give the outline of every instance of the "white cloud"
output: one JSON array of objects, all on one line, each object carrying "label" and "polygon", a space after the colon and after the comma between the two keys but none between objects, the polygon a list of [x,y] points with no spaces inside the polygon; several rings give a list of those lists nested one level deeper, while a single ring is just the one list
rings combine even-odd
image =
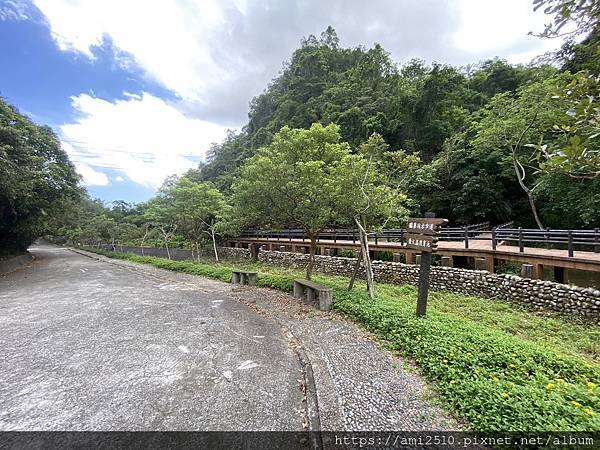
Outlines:
[{"label": "white cloud", "polygon": [[115,181],[120,182],[120,183],[125,182],[125,179],[121,176],[117,176],[116,178],[115,176]]},{"label": "white cloud", "polygon": [[73,107],[81,116],[74,122],[60,126],[60,137],[68,154],[83,169],[79,172],[90,177],[94,184],[101,184],[105,179],[92,174],[87,168],[97,171],[109,169],[119,172],[135,183],[154,188],[160,186],[166,176],[173,174],[180,174],[197,165],[197,160],[204,157],[211,143],[220,141],[225,137],[226,128],[215,124],[196,119],[189,118],[160,98],[145,93],[140,95],[127,94],[126,99],[109,101],[84,94],[72,98]]},{"label": "white cloud", "polygon": [[526,34],[530,31],[541,31],[548,18],[541,12],[533,13],[532,0],[379,0],[375,2],[360,0],[310,0],[296,1],[266,0],[164,0],[156,1],[134,0],[32,0],[46,17],[55,40],[61,49],[79,52],[93,59],[93,48],[107,36],[122,55],[119,60],[126,69],[134,61],[148,76],[179,96],[182,102],[177,106],[201,118],[237,127],[245,120],[248,102],[280,71],[283,60],[288,59],[302,37],[312,33],[317,35],[330,24],[338,31],[342,45],[370,45],[379,41],[395,60],[403,62],[415,58],[462,65],[497,56],[506,58],[513,62],[527,62],[531,58],[559,45],[558,41],[542,40]]},{"label": "white cloud", "polygon": [[85,163],[81,161],[75,161],[74,163],[77,171],[82,177],[84,185],[88,187],[93,186],[106,186],[110,184],[109,180],[106,174],[102,172],[94,170],[94,169]]},{"label": "white cloud", "polygon": [[0,21],[23,21],[31,19],[28,13],[28,5],[22,2],[18,2],[13,0],[5,0],[0,6]]},{"label": "white cloud", "polygon": [[496,56],[504,57],[514,63],[528,63],[535,57],[557,47],[561,43],[556,40],[544,40],[528,34],[541,32],[550,18],[541,11],[534,12],[531,0],[504,0],[500,2],[487,0],[460,0],[460,24],[453,36],[453,42],[456,47],[476,58]]},{"label": "white cloud", "polygon": [[49,22],[54,39],[61,49],[78,51],[93,59],[92,47],[102,44],[105,35],[110,37],[117,48],[132,55],[140,66],[152,77],[182,97],[198,100],[210,83],[218,82],[224,75],[212,59],[209,48],[206,44],[206,35],[210,27],[217,26],[222,18],[218,0],[187,1],[163,0],[150,2],[143,0],[106,0],[100,1],[78,0],[61,1],[51,0],[34,0],[35,5],[43,12]]}]

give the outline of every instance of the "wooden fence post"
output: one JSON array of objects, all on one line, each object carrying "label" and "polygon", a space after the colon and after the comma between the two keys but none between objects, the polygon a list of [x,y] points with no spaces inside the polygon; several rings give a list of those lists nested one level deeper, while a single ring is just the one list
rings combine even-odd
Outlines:
[{"label": "wooden fence post", "polygon": [[573,257],[574,250],[573,247],[573,239],[572,230],[568,230],[568,255],[569,257]]},{"label": "wooden fence post", "polygon": [[518,230],[518,240],[519,250],[522,254],[524,252],[523,235],[522,231],[522,227],[519,227]]}]

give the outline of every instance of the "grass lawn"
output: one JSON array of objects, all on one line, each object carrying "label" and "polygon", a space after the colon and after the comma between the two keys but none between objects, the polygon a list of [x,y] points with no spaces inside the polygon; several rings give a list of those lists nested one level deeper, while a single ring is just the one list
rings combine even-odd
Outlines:
[{"label": "grass lawn", "polygon": [[[334,288],[334,308],[373,333],[389,347],[416,363],[424,377],[433,382],[446,406],[469,424],[472,429],[482,431],[600,431],[600,326],[550,313],[533,312],[505,302],[447,293],[431,293],[427,318],[421,319],[415,317],[416,289],[411,286],[377,284],[378,296],[371,301],[366,294],[364,283],[359,282],[353,292],[346,291],[347,278],[315,275],[314,280]],[[255,263],[209,262],[197,263],[101,252],[113,257],[151,264],[158,267],[229,281],[233,267],[255,269],[259,272],[258,285],[291,292],[294,277],[302,276],[301,272]]]}]

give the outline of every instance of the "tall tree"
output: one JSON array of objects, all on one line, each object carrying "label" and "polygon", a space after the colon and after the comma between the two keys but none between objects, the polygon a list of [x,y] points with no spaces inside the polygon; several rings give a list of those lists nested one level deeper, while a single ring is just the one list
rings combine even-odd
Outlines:
[{"label": "tall tree", "polygon": [[245,164],[240,173],[240,177],[234,184],[234,204],[238,217],[242,218],[245,226],[272,227],[301,227],[307,235],[310,242],[310,258],[306,270],[306,275],[309,280],[312,273],[319,234],[343,214],[344,198],[349,194],[340,188],[340,166],[344,158],[350,155],[350,146],[346,143],[340,142],[340,127],[333,124],[326,126],[314,124],[308,129],[293,129],[286,127],[276,134],[271,144],[261,150]]},{"label": "tall tree", "polygon": [[361,248],[354,273],[348,289],[352,289],[361,261],[364,266],[368,292],[371,299],[375,297],[375,288],[369,248],[369,232],[373,230],[379,231],[389,225],[398,225],[407,217],[408,211],[405,206],[407,201],[407,196],[403,189],[406,185],[406,175],[416,168],[419,158],[415,155],[408,156],[403,152],[388,152],[388,146],[381,135],[374,133],[367,141],[359,147],[358,153],[344,158],[340,168],[339,183],[348,183],[343,186],[344,191],[353,194],[345,196],[344,210],[358,229]]},{"label": "tall tree", "polygon": [[24,251],[36,237],[52,231],[51,226],[57,227],[63,218],[65,202],[70,202],[79,198],[84,191],[78,187],[79,177],[52,130],[48,127],[36,125],[26,117],[20,114],[16,109],[0,98],[0,252]]},{"label": "tall tree", "polygon": [[216,240],[219,230],[223,228],[230,208],[223,194],[209,183],[197,183],[183,176],[174,186],[170,188],[168,194],[172,202],[170,207],[181,232],[185,234],[195,247],[198,259],[200,255],[200,243],[203,235],[207,235],[211,241],[216,262],[219,258],[217,250]]}]

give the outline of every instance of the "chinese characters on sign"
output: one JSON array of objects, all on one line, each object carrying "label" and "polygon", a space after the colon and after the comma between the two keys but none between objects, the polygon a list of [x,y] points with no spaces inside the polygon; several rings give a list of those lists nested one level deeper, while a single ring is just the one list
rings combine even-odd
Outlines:
[{"label": "chinese characters on sign", "polygon": [[449,222],[445,219],[437,218],[409,218],[408,223],[406,241],[408,247],[425,252],[434,252],[437,248],[438,237],[441,226]]},{"label": "chinese characters on sign", "polygon": [[406,246],[421,252],[421,256],[419,276],[419,291],[417,303],[417,316],[422,317],[426,315],[427,300],[429,285],[429,281],[432,253],[436,251],[438,238],[441,226],[449,222],[445,219],[435,218],[433,214],[429,213],[432,217],[418,218],[409,218],[406,239]]}]

